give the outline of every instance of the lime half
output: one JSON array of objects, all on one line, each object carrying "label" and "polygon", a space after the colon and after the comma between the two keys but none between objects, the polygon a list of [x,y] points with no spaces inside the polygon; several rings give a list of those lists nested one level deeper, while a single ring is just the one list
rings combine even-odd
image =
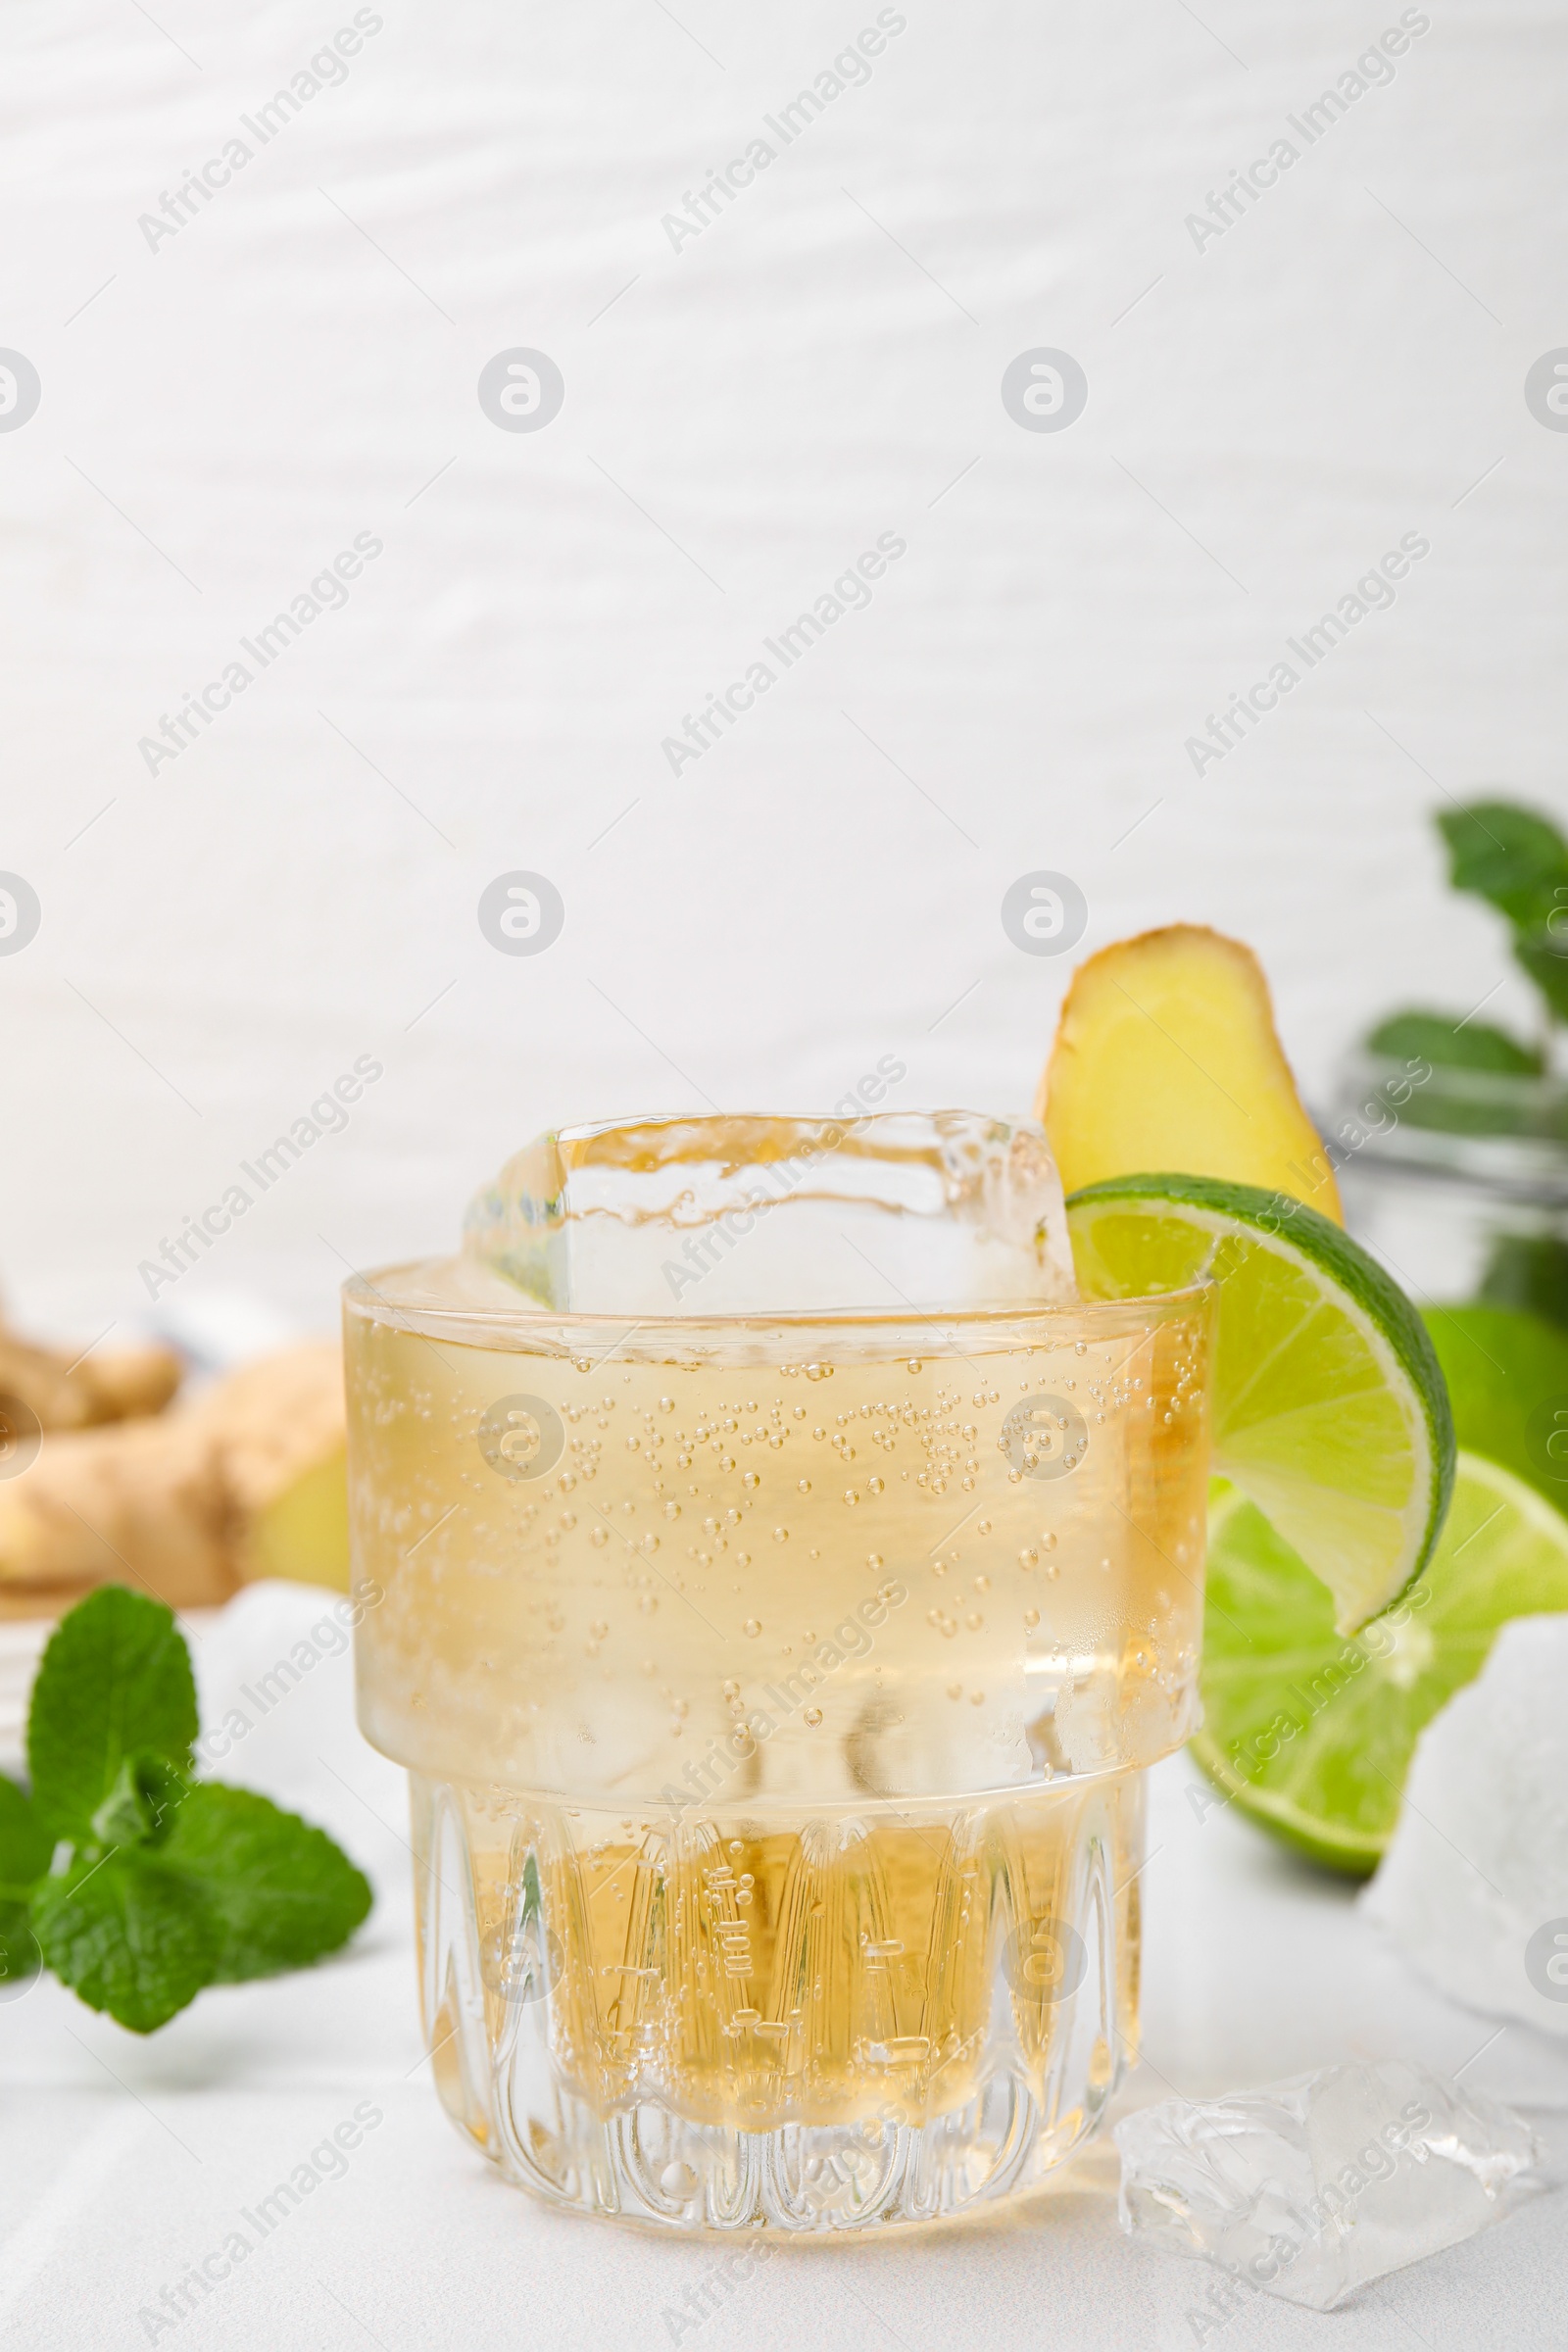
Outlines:
[{"label": "lime half", "polygon": [[1395,1825],[1416,1737],[1455,1690],[1479,1674],[1499,1625],[1513,1616],[1568,1609],[1568,1521],[1525,1483],[1491,1461],[1461,1451],[1449,1512],[1433,1557],[1416,1583],[1354,1638],[1337,1633],[1325,1588],[1238,1489],[1216,1480],[1211,1500],[1202,1674],[1203,1727],[1191,1743],[1194,1755],[1215,1786],[1260,1823],[1323,1863],[1359,1876],[1375,1869]]},{"label": "lime half", "polygon": [[1148,1296],[1208,1278],[1218,1287],[1215,1351],[1209,1388],[1214,1467],[1258,1507],[1286,1544],[1327,1587],[1340,1630],[1352,1631],[1394,1600],[1431,1556],[1453,1476],[1453,1435],[1446,1389],[1430,1340],[1410,1301],[1372,1258],[1325,1217],[1286,1196],[1221,1181],[1171,1173],[1110,1179],[1075,1193],[1067,1205],[1079,1288],[1092,1298]]}]

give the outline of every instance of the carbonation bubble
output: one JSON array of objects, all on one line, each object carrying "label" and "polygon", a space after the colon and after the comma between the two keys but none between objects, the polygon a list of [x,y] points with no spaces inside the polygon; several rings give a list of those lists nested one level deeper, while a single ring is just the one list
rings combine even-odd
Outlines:
[{"label": "carbonation bubble", "polygon": [[749,1618],[743,1625],[743,1633],[748,1638],[754,1639],[760,1636],[762,1630],[760,1621],[754,1618]]},{"label": "carbonation bubble", "polygon": [[819,1727],[823,1719],[822,1709],[813,1707],[806,1710],[804,1717],[806,1724],[811,1728]]},{"label": "carbonation bubble", "polygon": [[778,1543],[783,1543],[787,1541],[789,1536],[789,1530],[783,1526],[775,1526],[772,1532],[773,1540]]}]

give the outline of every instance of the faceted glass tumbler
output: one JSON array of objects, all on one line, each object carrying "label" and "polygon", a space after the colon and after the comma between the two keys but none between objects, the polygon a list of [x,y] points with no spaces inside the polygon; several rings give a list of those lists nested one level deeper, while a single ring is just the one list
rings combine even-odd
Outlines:
[{"label": "faceted glass tumbler", "polygon": [[[1207,1291],[1097,1305],[1071,1299],[1056,1206],[1020,1214],[1042,1174],[1036,1130],[865,1120],[848,1154],[832,1129],[778,1122],[693,1121],[593,1131],[588,1184],[561,1139],[481,1201],[466,1255],[356,1280],[345,1294],[360,1718],[368,1739],[411,1771],[424,2022],[448,2111],[506,2176],[552,2203],[658,2228],[829,2232],[950,2217],[1034,2185],[1096,2125],[1136,2043],[1144,1768],[1184,1740],[1196,1721],[1206,1468]],[[745,1225],[705,1280],[670,1297],[689,1234],[710,1241],[729,1217]],[[1003,1303],[915,1303],[925,1216],[946,1291],[1000,1289]],[[613,1278],[629,1302],[621,1315],[560,1304]],[[858,1274],[825,1241],[832,1218],[866,1261]]]}]

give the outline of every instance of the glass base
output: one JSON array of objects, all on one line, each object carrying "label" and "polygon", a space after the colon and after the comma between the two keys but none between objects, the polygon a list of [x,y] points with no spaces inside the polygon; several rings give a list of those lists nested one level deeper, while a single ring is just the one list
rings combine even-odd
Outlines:
[{"label": "glass base", "polygon": [[672,2231],[770,2230],[798,2237],[948,2220],[1035,2186],[1097,2127],[1136,2039],[1143,1774],[949,1803],[878,1800],[812,1810],[637,1815],[412,1778],[423,2011],[441,2098],[456,2122],[510,2180],[556,2205]]}]

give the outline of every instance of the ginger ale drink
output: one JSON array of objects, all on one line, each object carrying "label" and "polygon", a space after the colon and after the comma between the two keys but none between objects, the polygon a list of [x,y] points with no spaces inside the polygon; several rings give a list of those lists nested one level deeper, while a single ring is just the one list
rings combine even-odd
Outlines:
[{"label": "ginger ale drink", "polygon": [[1136,2039],[1143,1770],[1192,1729],[1201,1592],[1206,1293],[1090,1306],[1075,1300],[1056,1180],[1039,1131],[951,1113],[859,1122],[662,1121],[545,1138],[476,1203],[464,1255],[351,1284],[347,1316],[356,1577],[383,1592],[358,1638],[362,1726],[412,1773],[425,2020],[447,2107],[509,2176],[559,2203],[666,2226],[823,2230],[931,2219],[1034,2183],[1095,2123]]}]

